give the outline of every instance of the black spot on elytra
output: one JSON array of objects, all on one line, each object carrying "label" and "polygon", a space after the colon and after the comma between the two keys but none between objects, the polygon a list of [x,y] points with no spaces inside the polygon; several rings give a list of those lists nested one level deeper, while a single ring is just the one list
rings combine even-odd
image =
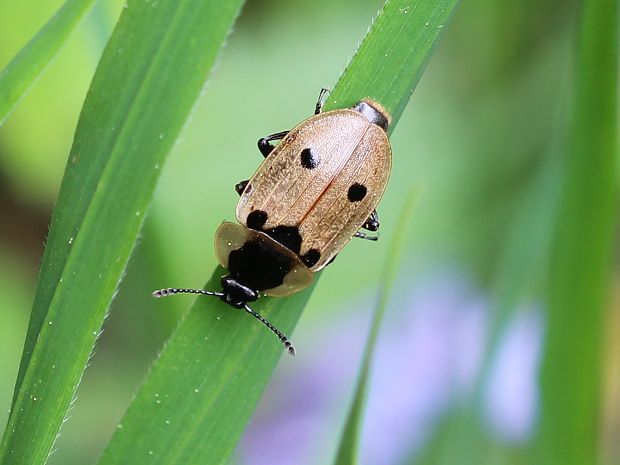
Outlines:
[{"label": "black spot on elytra", "polygon": [[266,212],[261,210],[253,210],[248,216],[246,220],[246,224],[248,228],[256,230],[260,230],[267,220],[268,216]]},{"label": "black spot on elytra", "polygon": [[298,255],[301,248],[302,239],[297,226],[287,226],[281,225],[264,231],[268,235],[273,239]]},{"label": "black spot on elytra", "polygon": [[309,268],[315,265],[319,260],[321,256],[320,252],[316,249],[310,249],[307,253],[302,256],[301,258],[305,265]]},{"label": "black spot on elytra", "polygon": [[367,188],[363,185],[358,183],[353,183],[350,187],[347,194],[348,198],[351,202],[355,202],[360,201],[366,196],[367,192]]},{"label": "black spot on elytra", "polygon": [[314,169],[319,165],[320,161],[320,157],[318,153],[310,148],[306,148],[301,151],[300,157],[301,159],[301,163],[304,168],[310,169]]}]

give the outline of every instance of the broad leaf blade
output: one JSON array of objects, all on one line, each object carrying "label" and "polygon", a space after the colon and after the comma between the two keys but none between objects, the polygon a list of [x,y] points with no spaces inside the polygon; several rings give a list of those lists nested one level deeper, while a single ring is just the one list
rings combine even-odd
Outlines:
[{"label": "broad leaf blade", "polygon": [[605,334],[604,326],[610,288],[614,233],[618,209],[618,140],[617,136],[618,36],[618,2],[614,0],[593,1],[585,0],[582,5],[576,55],[574,99],[570,141],[567,145],[563,186],[556,225],[550,271],[548,323],[541,379],[542,393],[542,412],[538,454],[540,463],[550,464],[561,463],[565,465],[591,463],[598,461],[602,377],[601,345]]},{"label": "broad leaf blade", "polygon": [[174,2],[156,2],[130,1],[123,13],[99,65],[82,112],[51,226],[30,321],[12,409],[0,452],[3,464],[44,463],[65,416],[138,233],[162,165],[201,90],[216,55],[241,5],[241,1],[185,0]]},{"label": "broad leaf blade", "polygon": [[[243,310],[234,310],[214,297],[199,297],[162,352],[125,416],[99,463],[103,465],[120,464],[200,464],[223,463],[233,450],[250,414],[258,401],[280,357],[284,352],[278,339]],[[252,306],[288,335],[294,326],[311,293],[309,289],[284,299],[263,299]],[[205,288],[218,290],[220,277],[227,271],[218,267]]]},{"label": "broad leaf blade", "polygon": [[50,19],[45,25],[17,54],[0,74],[0,126],[21,98],[44,69],[64,43],[66,39],[93,4],[95,0],[67,0],[63,5]]}]

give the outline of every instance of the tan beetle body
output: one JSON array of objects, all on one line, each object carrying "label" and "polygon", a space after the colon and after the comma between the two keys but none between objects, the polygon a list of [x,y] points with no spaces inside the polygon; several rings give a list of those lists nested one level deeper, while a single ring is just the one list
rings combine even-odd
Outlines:
[{"label": "tan beetle body", "polygon": [[[391,169],[391,147],[385,131],[376,124],[370,122],[358,111],[347,109],[321,113],[306,120],[290,131],[262,163],[243,191],[237,207],[237,221],[254,230],[250,214],[258,210],[266,212],[268,217],[259,230],[269,230],[281,225],[297,227],[302,240],[298,256],[305,257],[311,249],[318,251],[321,257],[314,263],[307,263],[310,271],[318,271],[330,262],[366,221],[379,202],[385,190]],[[312,168],[304,167],[301,161],[301,152],[310,149],[317,164]],[[361,200],[350,200],[348,192],[354,184],[367,191]]]},{"label": "tan beetle body", "polygon": [[[234,308],[242,308],[260,320],[276,334],[292,355],[294,350],[287,337],[246,304],[258,299],[260,295],[285,296],[310,286],[314,273],[329,264],[353,236],[377,240],[360,232],[360,228],[376,231],[379,225],[375,209],[385,190],[391,170],[391,148],[387,135],[390,116],[380,105],[367,98],[350,108],[321,113],[323,90],[317,103],[315,115],[303,121],[292,130],[274,134],[258,141],[259,148],[265,159],[250,180],[237,184],[236,189],[241,196],[236,211],[237,223],[223,222],[215,233],[215,250],[219,263],[230,272],[221,278],[222,292],[193,289],[168,288],[153,292],[155,298],[183,292],[218,296]],[[275,148],[269,141],[281,139]]]}]

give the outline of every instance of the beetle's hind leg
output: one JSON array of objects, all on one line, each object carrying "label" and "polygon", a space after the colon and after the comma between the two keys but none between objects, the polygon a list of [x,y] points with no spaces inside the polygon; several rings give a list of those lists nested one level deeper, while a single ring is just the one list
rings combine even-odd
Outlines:
[{"label": "beetle's hind leg", "polygon": [[331,92],[330,89],[324,88],[322,88],[319,94],[319,96],[317,102],[315,106],[315,110],[314,114],[317,115],[322,112],[322,108],[326,100],[327,95]]},{"label": "beetle's hind leg", "polygon": [[[275,146],[270,143],[273,141],[283,139],[287,135],[289,131],[282,131],[259,139],[257,144],[259,149],[261,153],[265,158],[274,150]],[[330,92],[330,90],[326,88],[322,88],[319,95],[317,102],[315,106],[315,115],[321,113],[324,104],[327,96]]]},{"label": "beetle's hind leg", "polygon": [[[377,210],[373,210],[370,216],[362,226],[363,229],[374,232],[378,231],[380,225],[378,215],[376,211]],[[367,234],[359,231],[354,234],[354,237],[375,241],[378,241],[378,236],[372,236]]]},{"label": "beetle's hind leg", "polygon": [[[259,139],[257,145],[262,155],[266,158],[275,148],[275,146],[271,144],[271,141],[280,140],[284,138],[288,133],[290,131],[280,131],[282,132],[275,133]],[[241,195],[245,189],[249,181],[250,180],[245,180],[240,182],[235,185],[235,189],[238,194]]]},{"label": "beetle's hind leg", "polygon": [[[269,135],[258,140],[257,145],[261,153],[265,158],[273,151],[275,147],[271,143],[271,141],[284,139],[283,138],[287,135],[289,131],[282,131],[277,133]],[[235,185],[235,189],[238,194],[241,195],[245,189],[249,181],[250,180],[245,180],[240,182]]]},{"label": "beetle's hind leg", "polygon": [[289,131],[282,131],[262,138],[258,140],[257,144],[259,149],[261,153],[265,158],[273,151],[275,147],[271,143],[271,141],[284,139],[283,138],[287,135]]}]

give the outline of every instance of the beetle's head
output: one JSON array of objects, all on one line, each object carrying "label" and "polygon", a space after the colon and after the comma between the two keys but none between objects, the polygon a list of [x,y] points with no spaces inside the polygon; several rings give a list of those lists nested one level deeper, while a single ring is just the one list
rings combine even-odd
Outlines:
[{"label": "beetle's head", "polygon": [[231,275],[228,275],[221,278],[222,291],[221,300],[236,308],[244,308],[246,304],[257,300],[259,296],[258,292],[253,290],[239,281]]},{"label": "beetle's head", "polygon": [[295,350],[291,343],[286,336],[266,319],[248,306],[247,303],[255,301],[259,298],[259,293],[244,285],[231,275],[228,275],[221,278],[222,292],[216,292],[199,289],[171,288],[161,289],[153,292],[152,295],[157,298],[183,293],[199,294],[218,297],[223,301],[235,308],[243,309],[260,321],[272,331],[280,340],[290,355],[295,355]]}]

